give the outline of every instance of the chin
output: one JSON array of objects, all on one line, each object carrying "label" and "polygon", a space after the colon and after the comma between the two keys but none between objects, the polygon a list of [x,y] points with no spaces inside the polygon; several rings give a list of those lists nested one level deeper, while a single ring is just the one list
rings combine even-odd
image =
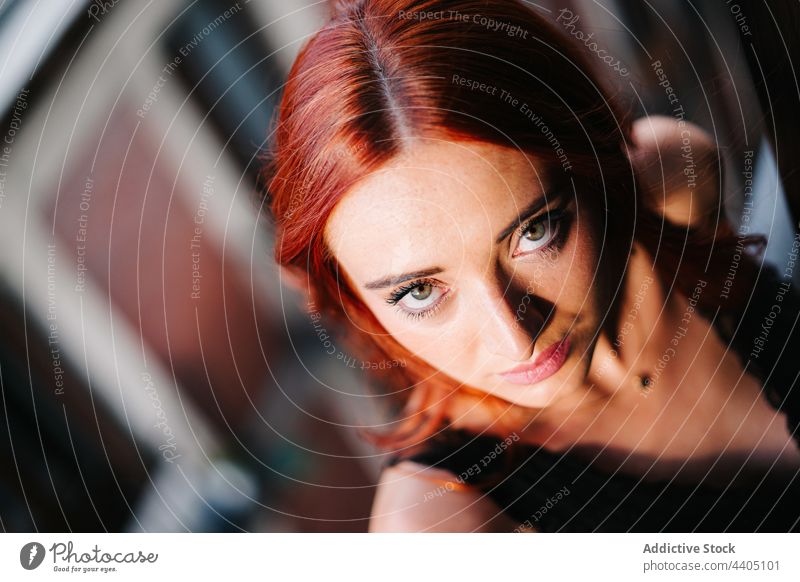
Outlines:
[{"label": "chin", "polygon": [[569,394],[573,393],[577,388],[573,382],[566,382],[552,378],[532,385],[514,385],[503,383],[492,390],[492,394],[519,406],[536,409],[547,408],[558,402]]},{"label": "chin", "polygon": [[[452,407],[451,423],[456,427],[481,432],[493,426],[494,430],[519,431],[528,430],[532,422],[535,422],[541,411],[556,407],[559,403],[578,392],[583,384],[580,378],[575,378],[575,363],[569,362],[573,365],[567,365],[553,376],[535,384],[523,386],[501,381],[495,376],[494,384],[462,382],[462,386],[469,388],[470,395],[462,400],[457,398],[458,404]],[[492,396],[498,399],[495,406],[483,406],[486,402],[486,396]]]}]

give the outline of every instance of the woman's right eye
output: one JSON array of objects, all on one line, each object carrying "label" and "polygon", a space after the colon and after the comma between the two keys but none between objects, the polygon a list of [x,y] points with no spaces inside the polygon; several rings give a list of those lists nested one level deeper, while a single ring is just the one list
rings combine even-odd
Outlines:
[{"label": "woman's right eye", "polygon": [[403,287],[392,293],[387,302],[393,305],[397,305],[403,312],[412,317],[419,317],[430,313],[434,311],[443,297],[447,294],[447,290],[432,282],[428,281],[419,281]]},{"label": "woman's right eye", "polygon": [[436,289],[431,283],[423,283],[413,288],[407,293],[403,297],[400,302],[404,304],[406,307],[419,309],[427,307],[434,303],[437,297],[435,290]]}]

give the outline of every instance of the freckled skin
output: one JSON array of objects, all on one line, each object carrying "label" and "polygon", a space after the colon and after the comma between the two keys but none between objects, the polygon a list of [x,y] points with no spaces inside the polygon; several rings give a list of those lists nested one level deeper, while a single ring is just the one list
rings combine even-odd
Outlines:
[{"label": "freckled skin", "polygon": [[[556,252],[531,252],[512,258],[520,239],[514,232],[498,244],[495,237],[546,188],[543,169],[535,159],[516,150],[493,145],[423,139],[351,189],[336,208],[326,227],[325,237],[341,267],[356,284],[358,293],[389,333],[412,352],[458,381],[524,406],[543,407],[554,401],[574,397],[583,384],[602,313],[606,310],[592,290],[598,287],[598,248],[585,208],[571,191],[559,201],[548,191],[549,210],[566,205],[575,213],[563,246]],[[439,266],[444,271],[430,277],[447,292],[434,316],[413,320],[384,300],[393,289],[365,290],[364,283],[390,275],[426,269]],[[568,333],[571,344],[570,356],[558,372],[533,386],[510,384],[497,375],[535,357]]]},{"label": "freckled skin", "polygon": [[[625,343],[617,351],[600,325],[612,302],[603,289],[613,288],[620,277],[598,263],[603,242],[585,194],[576,200],[574,191],[556,201],[551,193],[549,207],[570,207],[575,215],[560,250],[511,256],[524,244],[517,232],[497,244],[494,239],[546,187],[545,171],[533,157],[497,145],[423,139],[361,181],[344,196],[326,225],[326,240],[363,301],[394,338],[425,361],[457,381],[530,410],[522,438],[558,451],[574,445],[585,448],[602,447],[622,458],[635,449],[647,457],[677,458],[717,453],[731,437],[731,425],[736,429],[735,441],[744,449],[752,445],[751,436],[769,424],[775,427],[763,443],[767,457],[786,442],[787,434],[773,421],[774,413],[758,396],[758,383],[748,376],[741,380],[741,369],[712,332],[707,321],[697,317],[678,354],[660,376],[657,387],[643,396],[634,374],[657,363],[685,311],[686,298],[667,289],[652,268],[652,259],[640,245],[631,257],[619,299],[620,313],[627,314],[643,279],[653,279],[636,318],[626,330]],[[412,320],[384,300],[395,287],[376,290],[364,288],[364,284],[385,276],[439,267],[443,272],[427,277],[447,292],[431,317]],[[529,361],[568,333],[572,348],[562,367],[553,375],[533,385],[510,384],[497,374]],[[450,412],[455,424],[479,430],[492,420],[475,406]],[[758,415],[748,413],[754,399]],[[749,414],[747,431],[741,418]],[[731,385],[736,387],[736,398],[731,398]]]},{"label": "freckled skin", "polygon": [[[598,266],[603,240],[587,200],[568,195],[573,216],[568,236],[558,251],[511,256],[521,240],[516,232],[497,245],[494,238],[545,187],[544,171],[535,158],[495,145],[421,139],[345,194],[326,225],[325,239],[358,294],[390,334],[411,351],[457,381],[530,409],[530,421],[520,433],[525,441],[559,451],[569,448],[609,472],[620,470],[644,479],[670,479],[695,483],[702,479],[728,479],[740,473],[746,456],[755,465],[800,468],[800,456],[781,417],[761,397],[759,383],[743,371],[735,356],[718,340],[708,322],[697,316],[677,355],[655,385],[644,395],[634,375],[652,366],[663,353],[685,311],[688,299],[666,287],[652,268],[652,257],[636,243],[618,299],[620,313],[627,315],[636,302],[637,316],[625,329],[625,342],[615,351],[612,338],[599,328],[612,300],[602,289],[613,288],[623,275]],[[433,485],[429,478],[447,478],[447,472],[406,462],[384,471],[369,531],[512,531],[514,526],[493,503],[470,492],[455,491],[423,507],[418,501]],[[412,320],[384,300],[394,288],[367,290],[363,284],[390,275],[439,266],[443,271],[429,277],[448,292],[432,317]],[[568,332],[572,346],[568,359],[556,374],[532,386],[508,384],[496,374],[532,359]],[[662,209],[666,218],[678,224],[713,214],[716,197],[713,179],[694,190],[691,200],[669,191],[670,205]],[[639,148],[632,161],[653,159],[653,149],[667,152],[676,132],[660,121],[640,120],[635,127]],[[473,409],[451,412],[454,421],[472,415],[471,422],[453,422],[482,431],[492,420]],[[703,143],[714,144],[694,125],[698,155],[707,156]],[[644,280],[653,281],[639,298]],[[651,172],[651,164],[636,171]]]}]

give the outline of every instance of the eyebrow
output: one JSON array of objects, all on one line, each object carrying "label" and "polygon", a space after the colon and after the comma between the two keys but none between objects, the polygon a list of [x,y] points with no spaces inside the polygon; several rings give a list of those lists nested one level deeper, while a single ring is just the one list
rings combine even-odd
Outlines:
[{"label": "eyebrow", "polygon": [[434,267],[425,270],[407,273],[400,275],[387,276],[385,277],[365,284],[366,289],[380,289],[397,285],[410,280],[423,277],[428,277],[435,274],[441,273],[444,270],[438,267]]},{"label": "eyebrow", "polygon": [[[549,195],[545,194],[541,194],[519,212],[517,217],[510,222],[499,234],[495,241],[497,245],[504,239],[527,218],[547,205],[548,202],[556,199],[559,195],[559,190],[554,193]],[[433,267],[428,269],[406,273],[398,275],[391,275],[369,282],[364,285],[366,289],[381,289],[395,286],[413,279],[427,277],[443,272],[444,269],[437,267]]]}]

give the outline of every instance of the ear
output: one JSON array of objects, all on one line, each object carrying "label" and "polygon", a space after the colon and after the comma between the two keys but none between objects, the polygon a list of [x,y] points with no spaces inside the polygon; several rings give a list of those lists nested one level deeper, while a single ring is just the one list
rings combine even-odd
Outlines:
[{"label": "ear", "polygon": [[296,292],[299,296],[298,300],[298,304],[303,311],[309,310],[309,305],[314,303],[316,299],[316,295],[310,283],[310,278],[308,273],[305,269],[293,265],[287,266],[281,265],[279,268],[281,285],[282,284]]},{"label": "ear", "polygon": [[308,274],[305,270],[293,265],[286,266],[284,265],[279,265],[280,275],[280,279],[281,283],[297,291],[303,292],[306,285]]}]

